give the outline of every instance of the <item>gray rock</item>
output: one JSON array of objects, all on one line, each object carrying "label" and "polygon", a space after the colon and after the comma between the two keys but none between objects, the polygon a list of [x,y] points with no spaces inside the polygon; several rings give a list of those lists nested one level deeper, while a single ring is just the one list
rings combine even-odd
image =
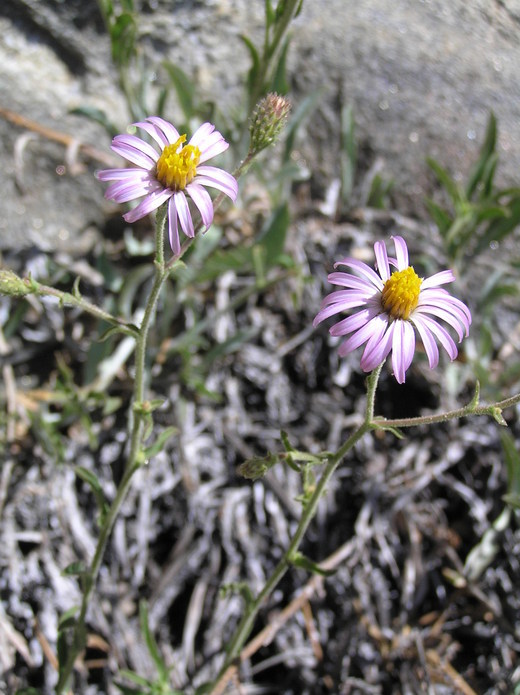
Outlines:
[{"label": "gray rock", "polygon": [[[520,163],[520,89],[516,68],[520,63],[519,25],[520,4],[519,0],[487,1],[372,0],[362,3],[352,0],[304,0],[303,11],[294,24],[290,68],[296,104],[313,90],[323,89],[320,104],[298,144],[301,157],[306,161],[319,196],[338,173],[339,103],[352,104],[365,157],[363,167],[379,157],[386,174],[395,179],[395,200],[401,212],[421,215],[423,198],[434,182],[423,159],[431,154],[454,173],[462,176],[475,158],[490,109],[496,112],[499,121],[500,179],[508,185],[516,181]],[[0,9],[1,106],[110,155],[108,136],[102,128],[68,112],[81,104],[102,108],[123,128],[129,120],[110,59],[108,42],[94,1],[8,0]],[[74,167],[73,149],[59,144],[39,135],[29,137],[25,128],[4,118],[0,117],[2,213],[0,220],[0,249],[34,245],[47,249],[65,248],[80,256],[97,236],[85,230],[101,230],[108,210],[116,210],[102,199],[103,187],[92,177],[94,169],[104,165],[81,152],[75,160],[84,166]],[[142,2],[141,42],[152,63],[167,57],[195,78],[203,95],[216,99],[224,112],[236,113],[242,102],[241,81],[248,67],[248,55],[238,36],[242,32],[261,40],[263,2],[246,0],[201,0],[197,2]],[[177,115],[173,101],[169,107],[173,120]],[[55,173],[64,164],[66,173]]]}]

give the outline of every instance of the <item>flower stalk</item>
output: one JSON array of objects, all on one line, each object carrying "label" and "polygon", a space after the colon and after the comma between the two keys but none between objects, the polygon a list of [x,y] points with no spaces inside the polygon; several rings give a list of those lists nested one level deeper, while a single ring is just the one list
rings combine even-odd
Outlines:
[{"label": "flower stalk", "polygon": [[315,516],[319,503],[326,492],[328,484],[336,470],[347,454],[363,436],[376,427],[373,421],[375,395],[382,366],[382,363],[370,374],[367,380],[367,398],[363,423],[351,434],[334,455],[330,456],[321,476],[310,499],[304,508],[297,528],[285,553],[257,596],[249,605],[237,628],[227,648],[227,655],[214,685],[215,689],[231,664],[236,659],[250,634],[257,615],[264,602],[271,594],[290,567],[309,525]]},{"label": "flower stalk", "polygon": [[60,695],[68,686],[76,659],[85,647],[86,637],[86,615],[109,537],[113,526],[128,492],[135,472],[146,462],[142,454],[143,437],[145,420],[145,409],[137,407],[144,402],[147,372],[146,360],[149,330],[152,324],[161,290],[169,274],[164,262],[164,231],[167,213],[166,205],[157,212],[155,233],[156,251],[154,281],[145,308],[143,318],[136,337],[135,376],[133,395],[132,420],[130,424],[131,440],[126,466],[115,496],[103,521],[94,554],[89,568],[83,578],[83,593],[81,607],[73,629],[73,635],[69,645],[67,658],[60,672],[59,680],[56,689],[56,694]]}]

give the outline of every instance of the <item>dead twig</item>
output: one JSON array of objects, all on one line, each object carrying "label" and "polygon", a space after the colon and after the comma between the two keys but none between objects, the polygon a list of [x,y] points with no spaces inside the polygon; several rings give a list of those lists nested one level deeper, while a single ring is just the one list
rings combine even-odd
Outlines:
[{"label": "dead twig", "polygon": [[67,157],[69,165],[74,153],[79,150],[86,156],[91,159],[110,166],[113,166],[116,160],[110,155],[88,144],[79,142],[76,138],[68,134],[44,126],[22,115],[7,109],[0,107],[0,117],[16,125],[38,134],[47,139],[64,145],[67,149],[68,154]]}]

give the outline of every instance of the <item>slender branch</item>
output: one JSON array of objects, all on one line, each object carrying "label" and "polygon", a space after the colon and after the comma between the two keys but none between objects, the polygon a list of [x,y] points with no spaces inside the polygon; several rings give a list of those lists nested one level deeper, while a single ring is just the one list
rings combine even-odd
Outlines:
[{"label": "slender branch", "polygon": [[135,326],[124,319],[116,317],[86,300],[77,294],[73,294],[68,292],[64,292],[52,287],[38,283],[31,278],[25,280],[32,286],[34,286],[34,293],[40,296],[52,296],[59,300],[61,305],[76,307],[89,314],[114,326],[122,328],[125,332],[136,336]]},{"label": "slender branch", "polygon": [[504,409],[508,408],[520,403],[520,394],[515,395],[492,404],[479,406],[471,403],[461,408],[435,415],[431,415],[411,418],[397,419],[388,419],[381,417],[376,417],[373,423],[377,426],[385,428],[402,428],[439,423],[463,417],[476,416],[492,416],[499,424],[506,425],[501,414]]}]

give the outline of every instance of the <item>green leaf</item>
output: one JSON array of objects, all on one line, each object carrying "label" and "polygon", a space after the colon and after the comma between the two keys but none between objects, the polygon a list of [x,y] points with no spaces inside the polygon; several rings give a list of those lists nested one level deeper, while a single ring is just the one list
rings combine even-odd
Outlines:
[{"label": "green leaf", "polygon": [[447,211],[430,199],[426,199],[425,202],[427,208],[442,237],[445,237],[452,223],[453,219],[451,215]]},{"label": "green leaf", "polygon": [[252,248],[242,246],[228,249],[218,249],[209,257],[197,275],[197,279],[200,283],[213,280],[229,270],[233,270],[237,272],[246,272],[252,268]]},{"label": "green leaf", "polygon": [[501,443],[507,470],[508,488],[508,495],[520,495],[520,454],[518,450],[514,439],[509,432],[502,431],[500,434]]},{"label": "green leaf", "polygon": [[393,186],[393,180],[383,178],[380,174],[376,173],[372,179],[365,206],[377,209],[383,209],[387,203],[387,197]]},{"label": "green leaf", "polygon": [[498,163],[498,155],[494,154],[488,161],[483,172],[482,177],[481,190],[480,199],[484,199],[488,198],[492,195],[493,191],[493,187],[494,177]]},{"label": "green leaf", "polygon": [[317,107],[322,95],[323,90],[320,89],[310,93],[300,104],[289,119],[286,129],[286,137],[284,151],[282,161],[285,162],[290,161],[290,157],[293,150],[297,133],[299,129],[305,121]]},{"label": "green leaf", "polygon": [[502,497],[502,498],[506,504],[507,504],[515,509],[520,509],[520,495],[516,494],[507,494]]},{"label": "green leaf", "polygon": [[448,194],[454,205],[458,205],[463,199],[462,193],[457,184],[447,171],[435,160],[429,157],[426,160],[428,165],[432,170],[437,178]]},{"label": "green leaf", "polygon": [[266,26],[268,30],[275,20],[275,13],[272,6],[271,0],[265,0],[265,12]]},{"label": "green leaf", "polygon": [[246,35],[241,35],[238,37],[242,40],[249,52],[252,64],[248,74],[247,80],[249,95],[252,96],[254,86],[258,77],[260,68],[260,60],[258,52],[251,40]]},{"label": "green leaf", "polygon": [[489,170],[489,162],[495,152],[497,131],[496,118],[493,112],[491,112],[488,121],[484,143],[481,148],[479,159],[471,171],[466,188],[466,196],[469,201],[479,184],[484,180],[487,188],[492,180],[492,174]]},{"label": "green leaf", "polygon": [[166,683],[169,679],[169,671],[161,655],[156,641],[149,627],[148,612],[147,603],[142,599],[139,604],[139,608],[140,628],[146,643],[148,651],[156,666],[160,679]]},{"label": "green leaf", "polygon": [[90,486],[95,494],[100,494],[98,495],[104,496],[103,490],[99,481],[95,473],[87,468],[81,466],[77,466],[74,470],[76,475]]},{"label": "green leaf", "polygon": [[121,13],[110,26],[110,32],[112,47],[112,56],[115,63],[122,67],[127,66],[135,50],[135,44],[137,33],[137,26],[135,18],[132,13]]},{"label": "green leaf", "polygon": [[239,593],[248,608],[250,606],[255,602],[255,596],[251,588],[244,580],[240,582],[232,582],[224,584],[220,587],[219,594],[223,598]]},{"label": "green leaf", "polygon": [[294,566],[298,568],[303,569],[314,574],[326,577],[332,576],[335,572],[335,570],[326,570],[322,568],[316,563],[308,558],[298,551],[289,557],[289,562]]},{"label": "green leaf", "polygon": [[120,129],[111,121],[103,110],[92,106],[86,106],[86,105],[71,109],[69,113],[76,115],[82,116],[103,126],[103,127],[112,138],[120,132]]},{"label": "green leaf", "polygon": [[73,606],[60,616],[58,623],[58,631],[62,631],[74,627],[75,623],[75,617],[79,610],[79,606]]},{"label": "green leaf", "polygon": [[377,427],[377,429],[388,432],[394,435],[397,439],[401,440],[405,439],[405,435],[399,428],[392,426],[386,426],[383,420],[375,419],[374,423]]},{"label": "green leaf", "polygon": [[154,443],[144,449],[143,453],[147,461],[152,458],[162,451],[167,440],[173,436],[178,433],[178,428],[174,426],[171,426],[164,429],[157,437]]},{"label": "green leaf", "polygon": [[85,574],[87,570],[83,562],[77,561],[69,564],[62,572],[62,576],[81,576]]},{"label": "green leaf", "polygon": [[97,340],[99,343],[103,343],[115,335],[121,334],[137,338],[139,330],[136,326],[130,324],[126,326],[122,325],[112,325],[107,329],[99,336]]},{"label": "green leaf", "polygon": [[274,211],[264,230],[261,234],[258,241],[266,250],[265,263],[267,268],[274,266],[282,254],[285,245],[286,237],[290,222],[290,216],[288,204],[285,202]]},{"label": "green leaf", "polygon": [[513,199],[507,209],[508,216],[500,219],[493,220],[479,240],[475,252],[477,254],[490,246],[491,242],[499,242],[513,232],[520,223],[520,197]]},{"label": "green leaf", "polygon": [[286,65],[288,50],[291,38],[287,37],[282,47],[274,73],[269,91],[275,92],[279,94],[284,95],[289,92],[289,86],[286,74]]},{"label": "green leaf", "polygon": [[[194,695],[209,695],[214,689],[213,684],[214,686],[213,682],[206,682],[197,687],[195,691],[194,690]],[[185,695],[179,691],[178,695]],[[175,693],[172,695],[176,695]]]},{"label": "green leaf", "polygon": [[351,204],[352,194],[354,188],[354,184],[357,161],[357,146],[355,136],[355,120],[353,114],[353,109],[351,105],[344,105],[341,110],[341,146],[340,155],[341,177],[341,196],[343,204],[348,208]]},{"label": "green leaf", "polygon": [[171,82],[175,89],[179,103],[185,118],[188,122],[193,118],[195,111],[194,107],[195,95],[195,81],[191,78],[179,67],[172,63],[165,61],[163,64],[169,76]]}]

